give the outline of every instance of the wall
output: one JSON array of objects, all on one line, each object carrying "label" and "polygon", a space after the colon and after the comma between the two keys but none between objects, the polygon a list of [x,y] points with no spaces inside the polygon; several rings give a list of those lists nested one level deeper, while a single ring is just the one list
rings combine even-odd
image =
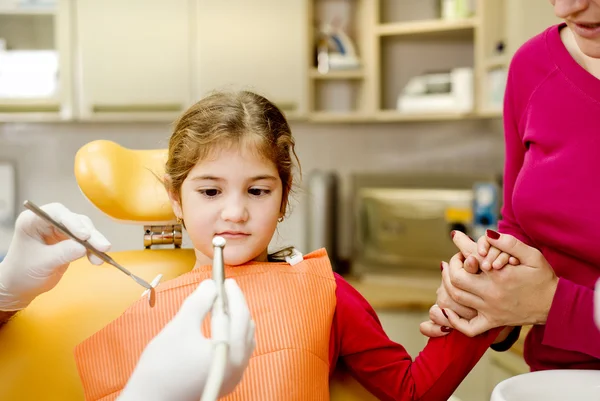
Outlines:
[{"label": "wall", "polygon": [[[291,125],[297,142],[297,149],[305,178],[312,169],[336,169],[341,177],[340,255],[348,257],[350,240],[348,216],[349,177],[353,172],[423,171],[446,171],[457,172],[484,171],[497,172],[502,170],[504,144],[499,121],[465,120],[466,121],[430,123],[319,125],[298,122]],[[153,123],[109,124],[57,124],[0,124],[0,160],[11,160],[16,164],[18,205],[28,198],[38,204],[61,202],[74,211],[88,215],[113,244],[113,251],[142,247],[142,228],[115,222],[100,213],[82,196],[74,179],[73,162],[76,151],[84,144],[96,139],[112,140],[126,147],[151,149],[167,147],[170,125]],[[306,195],[300,187],[294,200],[291,216],[282,223],[274,239],[274,246],[293,244],[305,253],[304,244],[305,210],[303,202]],[[0,255],[7,244],[10,233],[6,228],[0,231]]]}]

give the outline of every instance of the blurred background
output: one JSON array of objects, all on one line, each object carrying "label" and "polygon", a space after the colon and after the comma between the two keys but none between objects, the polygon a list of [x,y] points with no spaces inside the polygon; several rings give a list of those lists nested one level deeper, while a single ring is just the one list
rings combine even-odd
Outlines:
[{"label": "blurred background", "polygon": [[[0,260],[8,247],[15,219],[25,198],[40,204],[59,201],[74,211],[88,215],[113,244],[113,250],[142,248],[142,227],[111,221],[82,196],[73,174],[74,155],[81,146],[96,139],[109,139],[131,149],[166,148],[174,119],[189,106],[213,89],[250,89],[277,103],[290,119],[304,176],[293,198],[291,215],[282,223],[271,246],[294,245],[304,253],[325,245],[338,272],[374,283],[401,276],[404,287],[395,286],[389,293],[420,293],[409,299],[375,298],[386,292],[378,287],[360,287],[375,306],[389,333],[416,353],[424,343],[416,328],[425,317],[439,279],[439,262],[455,252],[448,233],[457,228],[474,237],[497,224],[501,202],[503,157],[502,101],[508,66],[515,51],[528,39],[558,21],[548,0],[11,0],[0,0]],[[523,368],[521,355],[494,370],[485,364],[484,373],[461,387],[460,400],[484,399],[492,383]],[[434,278],[426,285],[421,277]]]}]

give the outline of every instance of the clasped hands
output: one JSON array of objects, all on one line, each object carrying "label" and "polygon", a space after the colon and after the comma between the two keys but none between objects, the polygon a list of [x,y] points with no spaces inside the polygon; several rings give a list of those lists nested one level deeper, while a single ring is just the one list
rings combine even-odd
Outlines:
[{"label": "clasped hands", "polygon": [[441,262],[442,283],[437,291],[437,302],[429,309],[430,320],[422,323],[420,329],[423,334],[429,337],[438,337],[446,335],[454,329],[472,337],[497,327],[505,327],[496,340],[500,342],[507,337],[513,327],[534,324],[545,324],[558,283],[558,278],[550,265],[541,252],[510,235],[490,230],[475,242],[462,232],[454,231],[451,238],[459,250],[448,262]]}]

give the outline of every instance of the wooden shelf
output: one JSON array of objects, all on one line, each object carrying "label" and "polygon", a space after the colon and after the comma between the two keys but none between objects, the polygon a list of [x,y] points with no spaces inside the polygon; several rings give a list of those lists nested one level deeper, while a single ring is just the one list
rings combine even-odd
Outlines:
[{"label": "wooden shelf", "polygon": [[474,118],[478,118],[479,115],[475,113],[422,113],[408,114],[393,110],[387,110],[383,111],[379,111],[376,115],[374,120],[384,122],[416,122],[439,121],[458,120]]},{"label": "wooden shelf", "polygon": [[355,112],[338,112],[321,111],[310,113],[308,120],[311,122],[345,123],[360,122],[364,122],[373,121],[372,116]]},{"label": "wooden shelf", "polygon": [[304,114],[300,112],[296,111],[289,112],[283,111],[284,114],[288,122],[300,122],[308,120],[308,117]]},{"label": "wooden shelf", "polygon": [[375,26],[376,33],[381,36],[397,36],[418,35],[444,33],[459,31],[467,32],[473,30],[477,24],[477,20],[473,17],[468,19],[464,19],[452,21],[448,20],[427,20],[407,22],[382,24]]},{"label": "wooden shelf", "polygon": [[503,111],[500,109],[489,109],[487,110],[482,110],[478,112],[476,114],[482,118],[502,118],[503,116]]},{"label": "wooden shelf", "polygon": [[0,98],[0,122],[56,122],[62,120],[60,102],[56,99],[14,99]]},{"label": "wooden shelf", "polygon": [[378,111],[374,114],[348,113],[326,112],[313,112],[308,117],[308,121],[313,122],[343,123],[362,122],[376,123],[391,122],[424,122],[447,121],[454,121],[468,119],[476,119],[501,118],[503,113],[499,110],[491,110],[479,112],[461,113],[424,113],[406,114],[393,110]]},{"label": "wooden shelf", "polygon": [[0,16],[7,15],[46,15],[51,16],[56,14],[56,8],[38,8],[32,7],[30,8],[23,8],[7,9],[9,8],[4,9],[0,8]]},{"label": "wooden shelf", "polygon": [[502,55],[500,56],[495,56],[488,58],[484,61],[485,68],[488,69],[493,69],[497,68],[508,67],[510,61],[506,55]]},{"label": "wooden shelf", "polygon": [[35,112],[60,112],[60,100],[49,98],[46,99],[42,98],[0,98],[0,113],[12,113]]},{"label": "wooden shelf", "polygon": [[315,67],[309,71],[309,76],[314,79],[327,80],[335,80],[364,79],[364,73],[361,69],[353,70],[331,70],[325,74],[320,73]]}]

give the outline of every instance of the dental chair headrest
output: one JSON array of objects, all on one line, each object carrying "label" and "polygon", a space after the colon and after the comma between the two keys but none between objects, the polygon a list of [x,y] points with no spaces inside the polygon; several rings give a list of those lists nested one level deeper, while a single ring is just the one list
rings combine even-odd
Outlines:
[{"label": "dental chair headrest", "polygon": [[167,157],[167,149],[145,150],[135,150],[125,148],[112,141],[102,140],[97,140],[84,145],[77,153],[75,159],[75,176],[78,184],[85,197],[93,203],[97,208],[110,217],[118,221],[152,225],[165,224],[175,224],[176,218],[171,207],[167,193],[161,181],[164,174],[164,168]]}]

